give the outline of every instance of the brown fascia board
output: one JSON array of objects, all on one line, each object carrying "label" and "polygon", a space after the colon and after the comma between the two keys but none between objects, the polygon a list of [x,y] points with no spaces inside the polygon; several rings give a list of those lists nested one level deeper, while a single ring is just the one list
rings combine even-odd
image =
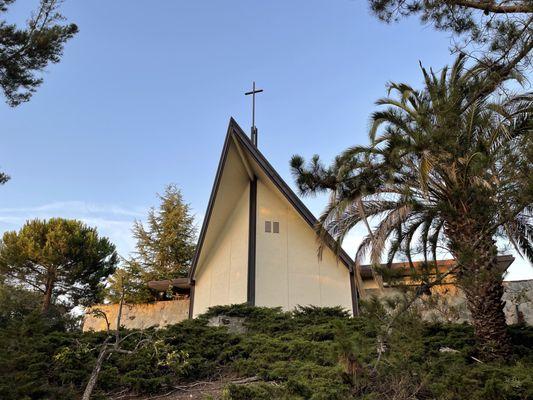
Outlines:
[{"label": "brown fascia board", "polygon": [[[314,229],[318,221],[315,217],[292,190],[284,181],[264,156],[254,145],[235,120],[230,118],[228,128],[216,174],[207,209],[200,233],[189,276],[190,284],[194,284],[195,271],[198,263],[209,222],[219,186],[232,135],[234,136],[261,168],[299,213],[306,222]],[[352,270],[353,261],[345,251],[341,249],[339,253],[339,258],[348,269]],[[327,244],[336,254],[336,243],[334,239],[330,237],[325,239]]]},{"label": "brown fascia board", "polygon": [[[381,264],[379,268],[385,269],[389,269],[393,271],[404,272],[401,276],[408,276],[410,273],[410,266],[409,262],[395,262],[397,263],[385,264]],[[515,258],[511,255],[502,255],[497,257],[497,261],[500,268],[504,271],[514,262]],[[373,279],[372,269],[372,265],[361,265],[361,276],[364,280]],[[445,260],[437,260],[437,267],[452,268],[456,263],[455,259],[447,259]],[[423,265],[424,261],[414,261],[412,265],[416,268]]]}]

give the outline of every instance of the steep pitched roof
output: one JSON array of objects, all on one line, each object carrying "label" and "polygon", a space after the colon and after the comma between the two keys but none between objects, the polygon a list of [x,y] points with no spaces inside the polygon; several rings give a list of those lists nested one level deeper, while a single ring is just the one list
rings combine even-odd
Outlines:
[{"label": "steep pitched roof", "polygon": [[[241,150],[254,161],[259,166],[261,170],[279,190],[304,220],[314,229],[318,221],[315,217],[275,170],[262,153],[257,148],[233,118],[231,118],[229,124],[223,148],[215,178],[207,209],[201,230],[189,277],[190,279],[194,279],[197,265],[199,261],[214,205],[228,152],[232,141],[236,141],[240,146]],[[353,261],[342,248],[339,253],[339,259],[348,269],[352,269]],[[335,241],[331,238],[325,242],[333,251],[337,251]]]}]

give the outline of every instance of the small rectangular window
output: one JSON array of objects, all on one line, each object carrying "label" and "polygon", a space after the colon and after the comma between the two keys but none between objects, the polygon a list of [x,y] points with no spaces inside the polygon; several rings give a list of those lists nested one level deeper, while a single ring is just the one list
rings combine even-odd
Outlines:
[{"label": "small rectangular window", "polygon": [[273,233],[279,233],[279,222],[273,222]]},{"label": "small rectangular window", "polygon": [[271,221],[265,221],[265,232],[270,233],[271,231]]}]

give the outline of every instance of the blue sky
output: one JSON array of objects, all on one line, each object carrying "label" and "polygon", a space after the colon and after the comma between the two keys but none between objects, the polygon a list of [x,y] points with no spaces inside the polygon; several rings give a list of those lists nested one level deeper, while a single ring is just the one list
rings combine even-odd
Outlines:
[{"label": "blue sky", "polygon": [[[348,146],[367,142],[368,117],[375,108],[374,101],[386,94],[385,85],[389,80],[420,83],[419,61],[438,69],[454,60],[449,51],[449,37],[413,19],[387,26],[370,15],[366,0],[226,0],[92,1],[67,0],[61,10],[68,19],[78,24],[81,32],[67,44],[62,63],[48,67],[43,84],[30,102],[15,109],[1,103],[2,141],[0,148],[0,168],[12,176],[12,180],[0,189],[0,231],[18,229],[26,218],[60,216],[81,219],[96,227],[115,242],[124,257],[134,248],[130,232],[132,220],[143,218],[148,208],[158,204],[154,193],[161,192],[167,183],[177,183],[201,223],[230,115],[234,116],[244,129],[250,129],[250,99],[243,95],[254,79],[265,92],[258,96],[259,147],[288,183],[294,187],[287,162],[295,152],[308,157],[317,152],[327,161]],[[18,1],[11,9],[8,17],[14,21],[25,20],[37,0]],[[524,262],[515,262],[510,279],[533,277],[533,270]],[[304,199],[314,213],[319,214],[325,199]],[[346,244],[351,255],[357,239],[356,231]]]}]

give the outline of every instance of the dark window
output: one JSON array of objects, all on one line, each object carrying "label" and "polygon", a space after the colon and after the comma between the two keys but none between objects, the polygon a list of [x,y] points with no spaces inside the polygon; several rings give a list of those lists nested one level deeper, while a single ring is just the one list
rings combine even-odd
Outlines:
[{"label": "dark window", "polygon": [[271,221],[265,221],[265,232],[270,233],[271,231]]},{"label": "dark window", "polygon": [[279,233],[279,222],[273,222],[273,233]]}]

